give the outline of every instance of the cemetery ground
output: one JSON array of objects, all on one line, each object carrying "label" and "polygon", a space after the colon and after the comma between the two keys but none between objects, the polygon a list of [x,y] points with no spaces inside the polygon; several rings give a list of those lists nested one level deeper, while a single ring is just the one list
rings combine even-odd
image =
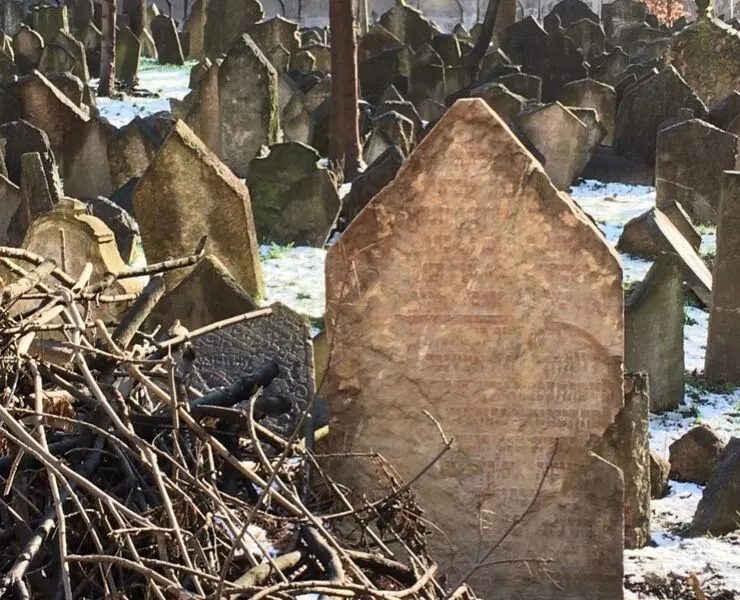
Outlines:
[{"label": "cemetery ground", "polygon": [[[664,498],[651,501],[651,544],[640,550],[625,550],[625,579],[626,599],[677,600],[697,598],[685,581],[694,573],[711,600],[729,600],[740,596],[740,531],[720,537],[685,538],[681,534],[690,524],[702,494],[702,486],[671,481],[669,494]],[[684,402],[679,409],[650,417],[650,448],[667,460],[669,445],[699,423],[708,425],[724,440],[740,435],[740,389],[713,389],[702,380],[709,313],[688,303],[684,307],[684,340],[686,387]],[[273,245],[260,247],[266,290],[265,305],[278,301],[307,316],[319,327],[324,310],[324,262],[327,251],[317,248]],[[586,180],[570,188],[570,195],[596,223],[611,245],[615,246],[626,222],[655,206],[655,189],[649,186],[629,185]],[[162,66],[143,58],[139,86],[154,93],[156,97],[124,97],[116,100],[98,99],[100,114],[117,126],[123,126],[135,116],[144,116],[169,108],[169,98],[181,99],[188,91],[187,84],[192,61],[182,67]],[[652,262],[620,254],[625,286],[643,279],[649,270]],[[702,226],[701,256],[711,259],[715,251],[715,228]]]}]

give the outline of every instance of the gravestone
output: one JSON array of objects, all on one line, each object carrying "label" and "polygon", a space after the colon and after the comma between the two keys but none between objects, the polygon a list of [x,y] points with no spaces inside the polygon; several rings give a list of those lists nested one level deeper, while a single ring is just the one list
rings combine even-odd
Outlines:
[{"label": "gravestone", "polygon": [[116,77],[127,83],[132,83],[137,74],[139,66],[139,61],[141,53],[141,42],[131,30],[127,27],[118,27],[116,31],[116,60],[115,65],[116,73]]},{"label": "gravestone", "polygon": [[0,142],[4,149],[4,159],[8,178],[16,184],[20,186],[22,167],[22,155],[32,151],[40,154],[49,187],[58,187],[56,182],[59,178],[54,157],[52,153],[48,137],[44,131],[22,120],[5,123],[0,126]]},{"label": "gravestone", "polygon": [[642,373],[625,373],[624,394],[624,406],[593,451],[623,470],[625,485],[624,517],[625,521],[625,548],[636,549],[646,546],[650,540],[650,502],[651,494],[649,434],[650,396],[652,389],[648,384],[648,374]]},{"label": "gravestone", "polygon": [[208,2],[206,8],[206,17],[204,33],[204,44],[205,54],[213,59],[229,51],[233,44],[237,43],[248,26],[261,20],[263,16],[263,10],[258,0],[219,0]]},{"label": "gravestone", "polygon": [[158,15],[151,22],[151,31],[156,47],[159,64],[184,65],[183,52],[175,23],[173,19],[162,15]]},{"label": "gravestone", "polygon": [[671,465],[662,457],[651,451],[650,454],[650,477],[651,499],[659,499],[665,497],[669,491],[669,474]]},{"label": "gravestone", "polygon": [[[721,193],[721,177],[723,171],[740,169],[740,138],[699,119],[691,119],[660,130],[657,137],[655,170],[656,178],[676,183],[693,190],[716,211]],[[660,206],[665,199],[659,195],[656,199],[656,204]],[[659,187],[656,191],[662,193],[666,189]]]},{"label": "gravestone", "polygon": [[629,63],[629,57],[619,46],[608,53],[599,58],[594,59],[588,70],[590,78],[608,85],[615,86],[623,79],[623,74]]},{"label": "gravestone", "polygon": [[683,271],[679,260],[674,254],[661,254],[642,281],[625,299],[625,369],[629,371],[645,371],[649,375],[650,387],[650,411],[658,413],[677,409],[684,397],[684,343],[683,330],[684,318]]},{"label": "gravestone", "polygon": [[204,382],[207,389],[217,388],[231,382],[238,376],[254,374],[270,360],[277,361],[281,372],[262,392],[263,397],[292,404],[289,412],[276,419],[282,429],[294,429],[302,410],[307,404],[314,391],[315,384],[310,330],[305,318],[279,303],[271,304],[272,314],[241,322],[197,337],[192,343],[195,354],[194,370]]},{"label": "gravestone", "polygon": [[94,4],[93,0],[66,0],[66,5],[68,9],[68,19],[70,32],[79,39],[81,39],[81,34],[93,20],[94,16]]},{"label": "gravestone", "polygon": [[602,143],[606,145],[611,145],[613,140],[617,102],[617,96],[614,88],[590,78],[572,82],[563,87],[559,100],[564,106],[571,107],[593,108],[597,112],[599,120],[606,130],[606,135]]},{"label": "gravestone", "polygon": [[213,323],[255,310],[259,307],[236,281],[217,257],[207,254],[184,279],[173,289],[164,295],[157,304],[148,322],[167,329],[177,320],[190,331],[209,325]]},{"label": "gravestone", "polygon": [[200,60],[205,56],[205,36],[206,10],[207,0],[195,0],[184,25],[184,29],[189,35],[190,40],[188,58]]},{"label": "gravestone", "polygon": [[68,11],[66,6],[35,6],[30,13],[30,25],[32,29],[40,34],[46,44],[50,43],[54,38],[59,30],[69,31]]},{"label": "gravestone", "polygon": [[717,222],[717,217],[715,208],[703,197],[695,190],[686,186],[659,178],[655,178],[656,198],[656,204],[660,209],[674,201],[680,204],[692,221],[696,223],[714,226]]},{"label": "gravestone", "polygon": [[11,239],[13,232],[10,231],[16,212],[21,205],[22,199],[20,187],[10,180],[4,175],[0,174],[0,242],[4,245],[14,245],[18,243],[22,240],[22,236],[20,232],[15,234],[15,239]]},{"label": "gravestone", "polygon": [[566,28],[572,24],[585,19],[589,19],[594,22],[598,23],[600,19],[586,3],[579,0],[562,0],[553,6],[549,14],[557,16],[562,27]]},{"label": "gravestone", "polygon": [[68,71],[80,78],[84,83],[90,79],[86,58],[86,53],[83,44],[66,31],[60,30],[51,41],[45,45],[38,68],[42,72],[47,73]]},{"label": "gravestone", "polygon": [[411,120],[396,112],[388,112],[372,119],[372,130],[365,143],[363,153],[364,160],[372,163],[390,147],[398,147],[405,156],[409,154],[414,143],[414,126]]},{"label": "gravestone", "polygon": [[599,23],[587,18],[583,18],[569,25],[565,31],[565,36],[571,39],[577,47],[582,50],[586,61],[590,62],[595,58],[599,57],[605,50],[605,34],[603,29]]},{"label": "gravestone", "polygon": [[541,101],[542,95],[542,80],[540,77],[526,73],[513,73],[497,78],[494,82],[504,85],[511,92],[529,100]]},{"label": "gravestone", "polygon": [[[330,443],[346,452],[380,452],[406,481],[420,472],[440,450],[439,429],[422,412],[427,410],[456,444],[413,488],[427,508],[426,517],[443,528],[445,536],[431,532],[429,549],[453,582],[468,570],[532,500],[549,463],[553,465],[532,510],[497,553],[499,560],[530,555],[554,560],[546,566],[552,580],[535,567],[509,563],[479,570],[468,582],[487,598],[610,599],[622,598],[623,482],[620,470],[586,450],[591,436],[600,436],[621,409],[623,338],[621,266],[599,232],[567,195],[558,192],[540,166],[496,114],[480,99],[458,100],[419,145],[395,178],[354,220],[326,255],[327,335],[333,354],[326,385],[332,417]],[[369,460],[331,464],[336,479],[370,498],[384,496]]]},{"label": "gravestone", "polygon": [[[261,298],[264,294],[261,268],[248,190],[240,180],[220,162],[182,121],[178,121],[154,160],[139,181],[133,193],[134,212],[141,229],[142,242],[148,262],[155,262],[190,255],[203,235],[208,235],[209,252],[218,257],[244,289],[256,298]],[[181,271],[169,273],[165,280],[171,290],[188,273]]]},{"label": "gravestone", "polygon": [[657,207],[673,224],[679,231],[695,251],[699,252],[702,240],[701,235],[680,203],[674,200],[670,200],[657,206]]},{"label": "gravestone", "polygon": [[313,128],[313,121],[306,105],[306,97],[295,85],[287,75],[281,75],[278,82],[279,86],[278,96],[280,108],[280,122],[283,133],[283,142],[299,142],[308,144],[311,139]]},{"label": "gravestone", "polygon": [[407,44],[415,51],[426,43],[430,43],[437,32],[431,22],[424,17],[420,11],[409,6],[401,4],[394,7],[382,14],[378,23],[403,43]]},{"label": "gravestone", "polygon": [[84,84],[80,78],[73,75],[69,72],[54,72],[46,74],[47,79],[60,91],[76,106],[84,112],[88,112],[91,105],[86,104],[85,100],[86,90],[89,92],[89,87]]},{"label": "gravestone", "polygon": [[675,116],[684,108],[691,110],[696,117],[701,118],[706,112],[706,107],[681,77],[673,67],[668,67],[656,75],[652,76],[630,88],[619,102],[615,123],[614,144],[615,151],[622,156],[652,166],[655,161],[656,138],[660,124],[668,118]]},{"label": "gravestone", "polygon": [[484,99],[489,106],[506,122],[511,122],[527,106],[528,102],[526,98],[511,91],[502,83],[489,83],[472,89],[470,93],[471,97],[478,97]]},{"label": "gravestone", "polygon": [[740,171],[728,171],[722,175],[722,189],[718,212],[717,245],[713,273],[717,283],[712,296],[705,364],[705,375],[710,382],[740,382],[740,365],[737,357],[738,343],[740,332],[740,288],[737,273],[739,255],[736,240],[740,216]]},{"label": "gravestone", "polygon": [[44,41],[40,34],[23,24],[13,38],[12,46],[16,63],[21,74],[26,74],[37,68],[40,62],[44,48]]},{"label": "gravestone", "polygon": [[114,234],[117,248],[122,259],[125,263],[130,265],[136,260],[139,249],[141,243],[138,226],[129,213],[113,201],[103,197],[89,199],[87,203],[90,208],[92,215],[103,221],[111,230]]},{"label": "gravestone", "polygon": [[570,82],[586,78],[587,74],[583,53],[570,38],[566,37],[563,32],[557,31],[550,34],[544,49],[538,53],[528,55],[528,60],[523,66],[524,70],[542,78],[542,100],[547,103],[557,99],[563,86]]},{"label": "gravestone", "polygon": [[272,57],[281,56],[286,50],[289,56],[298,52],[300,42],[298,32],[298,23],[277,16],[270,19],[253,24],[248,26],[245,31],[279,72],[285,72],[282,58],[276,60]]},{"label": "gravestone", "polygon": [[708,122],[722,129],[727,129],[740,114],[740,91],[734,90],[721,100],[712,105],[706,118]]},{"label": "gravestone", "polygon": [[401,40],[381,25],[376,23],[371,26],[367,33],[361,36],[358,40],[358,63],[362,63],[387,51],[396,51],[404,46]]},{"label": "gravestone", "polygon": [[282,245],[293,243],[299,246],[323,247],[337,218],[341,205],[334,179],[329,171],[316,165],[320,157],[313,148],[296,142],[271,145],[269,155],[263,158],[256,158],[251,162],[246,181],[249,189],[257,234],[260,242],[272,242]]},{"label": "gravestone", "polygon": [[614,2],[602,4],[602,17],[606,34],[610,40],[620,39],[622,29],[642,25],[645,21],[649,11],[648,7],[645,3],[632,0],[615,0]]},{"label": "gravestone", "polygon": [[692,428],[669,446],[670,478],[676,481],[693,483],[704,486],[710,478],[716,461],[723,449],[724,443],[708,425],[700,425]]},{"label": "gravestone", "polygon": [[108,197],[118,186],[114,186],[111,180],[111,169],[108,154],[108,147],[110,142],[116,134],[116,129],[105,120],[101,120],[96,117],[80,125],[65,136],[61,157],[61,169],[66,193],[78,198],[94,198],[98,196]]},{"label": "gravestone", "polygon": [[626,224],[617,244],[617,251],[646,258],[653,258],[662,252],[668,252],[676,254],[681,260],[684,271],[684,277],[700,301],[709,306],[712,287],[712,276],[702,260],[690,244],[673,224],[660,210],[654,208],[643,214],[634,218]]},{"label": "gravestone", "polygon": [[39,216],[50,212],[60,199],[60,190],[49,185],[44,169],[41,154],[34,152],[21,155],[22,166],[20,187],[24,211],[23,219],[27,229],[31,222]]},{"label": "gravestone", "polygon": [[583,164],[583,157],[596,146],[589,141],[589,132],[587,126],[562,104],[557,102],[525,111],[517,115],[516,122],[521,130],[544,157],[545,161],[544,168],[555,186],[562,190],[567,190],[577,175],[579,166]]},{"label": "gravestone", "polygon": [[134,177],[141,177],[153,159],[161,143],[152,135],[150,130],[144,126],[141,118],[137,117],[126,125],[118,130],[107,146],[107,154],[110,170],[110,177],[113,188],[117,189]]},{"label": "gravestone", "polygon": [[221,149],[217,154],[226,165],[240,177],[245,177],[251,160],[258,154],[262,145],[268,146],[277,142],[279,135],[278,84],[276,71],[248,35],[244,34],[231,48],[226,58],[219,68],[218,81]]}]

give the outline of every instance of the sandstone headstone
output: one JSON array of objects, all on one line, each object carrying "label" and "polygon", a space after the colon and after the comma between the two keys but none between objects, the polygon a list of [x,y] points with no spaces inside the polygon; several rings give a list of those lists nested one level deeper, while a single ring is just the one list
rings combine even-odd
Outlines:
[{"label": "sandstone headstone", "polygon": [[159,63],[161,64],[184,65],[183,52],[178,34],[176,25],[173,19],[163,15],[159,15],[151,21],[151,29],[155,44]]},{"label": "sandstone headstone", "polygon": [[650,411],[658,413],[678,408],[684,397],[684,313],[683,270],[677,257],[672,254],[662,254],[655,262],[644,279],[625,299],[625,369],[629,371],[645,371],[649,375],[650,387]]},{"label": "sandstone headstone", "polygon": [[140,242],[139,228],[129,213],[116,203],[104,197],[97,197],[88,201],[88,205],[91,209],[92,215],[98,218],[108,226],[114,234],[117,248],[122,259],[126,264],[132,264],[136,259]]},{"label": "sandstone headstone", "polygon": [[706,112],[706,107],[672,66],[629,89],[619,103],[615,124],[614,145],[616,152],[625,157],[650,165],[655,163],[656,139],[659,125],[666,119],[677,114],[680,109],[685,108],[692,110],[695,116],[701,118]]},{"label": "sandstone headstone", "polygon": [[701,485],[706,485],[714,469],[716,460],[720,455],[724,447],[723,443],[712,429],[705,425],[700,425],[691,429],[670,445],[669,450],[670,456],[669,460],[671,467],[670,478],[679,481],[695,483]]},{"label": "sandstone headstone", "polygon": [[650,475],[651,499],[659,499],[665,497],[670,489],[668,484],[670,468],[670,463],[658,455],[651,451],[650,454]]},{"label": "sandstone headstone", "polygon": [[248,35],[244,34],[231,48],[218,72],[219,105],[221,129],[221,150],[218,154],[225,164],[240,177],[246,176],[249,163],[259,152],[262,145],[268,146],[277,142],[279,133],[278,86],[276,71]]},{"label": "sandstone headstone", "polygon": [[[155,262],[190,254],[203,235],[209,235],[209,251],[220,259],[244,289],[258,299],[264,295],[261,269],[248,189],[205,146],[183,122],[178,121],[154,160],[139,181],[133,195],[136,219],[140,226],[143,246],[148,261]],[[172,289],[186,274],[178,272],[167,277],[168,289]]]},{"label": "sandstone headstone", "polygon": [[605,127],[607,134],[603,141],[604,145],[611,145],[613,140],[617,102],[617,96],[614,88],[591,79],[586,79],[572,82],[564,86],[561,92],[559,101],[567,107],[579,107],[596,109],[601,124]]},{"label": "sandstone headstone", "polygon": [[237,282],[218,258],[208,254],[196,266],[176,287],[167,293],[157,304],[148,322],[168,329],[177,319],[185,327],[191,331],[210,324],[255,310],[259,307]]},{"label": "sandstone headstone", "polygon": [[[533,511],[510,536],[499,558],[529,555],[554,559],[546,566],[553,580],[518,563],[479,570],[470,582],[486,598],[618,598],[622,595],[623,483],[620,470],[585,450],[590,436],[600,436],[622,407],[622,371],[623,339],[621,267],[597,229],[566,195],[558,192],[540,167],[503,122],[481,99],[457,101],[414,151],[395,179],[356,217],[327,255],[327,334],[334,351],[327,384],[332,416],[332,440],[346,452],[379,451],[407,479],[419,472],[440,449],[439,433],[421,412],[428,409],[457,444],[414,488],[428,509],[426,516],[445,530],[446,538],[432,534],[429,547],[453,581],[475,564],[481,548],[487,548],[530,503],[554,451],[553,465]],[[334,465],[335,476],[357,493],[381,494],[370,462]],[[488,523],[480,539],[481,517]],[[450,543],[457,549],[450,559]]]},{"label": "sandstone headstone", "polygon": [[37,6],[30,12],[30,24],[33,30],[39,33],[47,44],[53,40],[59,30],[69,31],[68,11],[66,6]]},{"label": "sandstone headstone", "polygon": [[293,243],[300,246],[304,245],[323,247],[338,216],[341,204],[333,177],[328,170],[318,167],[319,154],[312,148],[300,143],[291,142],[271,146],[268,157],[254,159],[250,165],[247,177],[247,185],[250,191],[256,229],[260,241],[277,243],[283,245]]},{"label": "sandstone headstone", "polygon": [[135,78],[138,71],[141,52],[141,42],[131,30],[127,27],[118,27],[116,33],[116,77],[127,83],[132,82]]},{"label": "sandstone headstone", "polygon": [[718,459],[698,506],[688,535],[699,535],[710,534],[714,536],[721,536],[737,529],[740,521],[740,438],[732,437]]},{"label": "sandstone headstone", "polygon": [[650,479],[649,422],[651,387],[648,386],[648,375],[644,373],[625,373],[624,406],[593,451],[623,470],[625,485],[624,512],[625,528],[625,548],[633,549],[642,548],[648,544],[650,537],[650,500],[651,496]]},{"label": "sandstone headstone", "polygon": [[542,79],[540,77],[526,73],[512,73],[507,75],[497,78],[496,82],[505,86],[510,91],[529,100],[541,101],[542,93]]},{"label": "sandstone headstone", "polygon": [[511,91],[502,83],[489,83],[472,89],[470,93],[471,97],[479,97],[485,100],[488,105],[506,122],[511,122],[528,104],[526,98]]},{"label": "sandstone headstone", "polygon": [[708,380],[714,382],[740,382],[740,369],[738,365],[737,350],[738,337],[740,330],[740,320],[738,312],[740,305],[739,281],[737,275],[738,256],[737,245],[737,233],[740,220],[740,172],[733,171],[723,173],[721,198],[718,213],[717,246],[713,270],[714,276],[718,284],[712,295],[705,365],[705,374]]},{"label": "sandstone headstone", "polygon": [[658,209],[651,210],[633,219],[627,223],[617,244],[618,251],[647,258],[655,257],[659,252],[672,252],[680,257],[684,269],[684,277],[693,291],[702,302],[709,306],[712,287],[712,276],[700,257],[670,220]]},{"label": "sandstone headstone", "polygon": [[263,10],[258,0],[219,0],[207,2],[204,36],[205,53],[213,59],[220,55],[229,51],[233,44],[237,43],[248,26],[261,20],[263,16]]},{"label": "sandstone headstone", "polygon": [[[656,178],[676,183],[694,190],[702,199],[716,210],[719,203],[722,171],[740,169],[740,138],[699,119],[690,119],[659,131],[657,137],[655,169]],[[657,196],[656,205],[661,205],[664,200],[663,196]],[[658,188],[657,192],[662,193],[665,188]]]},{"label": "sandstone headstone", "polygon": [[517,116],[516,123],[531,142],[545,158],[544,168],[555,186],[562,190],[567,190],[577,175],[578,164],[582,164],[582,158],[590,149],[588,129],[584,123],[558,101],[551,104],[525,111]]},{"label": "sandstone headstone", "polygon": [[12,44],[15,59],[21,74],[26,74],[37,68],[40,62],[44,47],[44,41],[40,34],[27,26],[23,25],[15,35]]},{"label": "sandstone headstone", "polygon": [[89,87],[85,85],[80,78],[69,72],[53,72],[46,74],[47,79],[60,91],[76,106],[84,112],[90,111],[90,106],[85,104],[85,90]]}]

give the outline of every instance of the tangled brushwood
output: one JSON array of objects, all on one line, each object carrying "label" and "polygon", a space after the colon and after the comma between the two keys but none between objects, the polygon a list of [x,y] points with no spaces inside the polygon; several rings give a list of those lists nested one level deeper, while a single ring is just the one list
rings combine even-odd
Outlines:
[{"label": "tangled brushwood", "polygon": [[[264,314],[269,308],[193,331],[174,330],[163,334],[144,334],[140,327],[165,290],[161,272],[194,265],[203,256],[204,240],[191,257],[103,277],[94,283],[89,265],[76,280],[49,261],[19,249],[0,248],[0,263],[19,279],[0,291],[0,367],[4,391],[0,409],[0,472],[4,488],[0,503],[0,598],[233,599],[291,598],[302,595],[391,599],[473,598],[467,587],[445,590],[425,549],[425,528],[412,494],[380,457],[375,457],[393,492],[380,502],[352,505],[349,494],[328,477],[311,453],[316,435],[310,415],[312,400],[291,436],[266,428],[263,419],[278,409],[263,401],[259,391],[279,374],[279,355],[256,374],[235,374],[231,386],[203,392],[190,385],[187,372],[193,361],[191,339],[229,324]],[[116,279],[149,276],[149,282],[139,297],[105,295]],[[94,309],[108,303],[131,304],[112,327],[93,317]]]}]

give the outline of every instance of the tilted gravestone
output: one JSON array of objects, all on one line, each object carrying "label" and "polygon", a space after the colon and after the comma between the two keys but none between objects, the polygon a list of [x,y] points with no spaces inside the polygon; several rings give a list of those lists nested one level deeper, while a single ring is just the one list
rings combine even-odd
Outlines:
[{"label": "tilted gravestone", "polygon": [[127,83],[132,82],[136,76],[139,66],[139,61],[141,53],[141,42],[131,30],[127,27],[118,27],[116,35],[116,61],[115,65],[116,73],[116,77]]},{"label": "tilted gravestone", "polygon": [[717,245],[713,274],[716,286],[713,290],[709,322],[709,330],[705,363],[705,375],[710,382],[740,382],[740,365],[738,361],[738,341],[740,334],[740,288],[738,282],[737,272],[740,255],[737,250],[737,234],[740,221],[740,171],[728,171],[723,174],[722,185],[722,193],[718,212]]},{"label": "tilted gravestone", "polygon": [[221,0],[207,2],[204,35],[204,46],[205,54],[214,59],[220,55],[229,51],[232,45],[237,42],[248,26],[261,20],[263,16],[263,10],[258,0]]},{"label": "tilted gravestone", "polygon": [[[622,407],[623,310],[621,266],[601,234],[566,194],[558,192],[535,159],[482,99],[458,100],[419,145],[395,178],[354,220],[326,256],[327,337],[333,353],[327,381],[333,443],[344,452],[380,452],[407,482],[430,464],[442,444],[436,422],[456,443],[413,487],[427,508],[426,517],[443,529],[444,535],[431,533],[429,549],[455,583],[529,505],[545,477],[533,508],[495,554],[500,564],[479,570],[468,582],[487,598],[612,599],[622,598],[624,486],[620,470],[586,450],[592,436],[601,436]],[[383,496],[370,461],[344,461],[330,466],[337,479],[358,493]],[[548,577],[536,566],[504,561],[531,555],[547,560]]]},{"label": "tilted gravestone", "polygon": [[178,34],[176,25],[173,19],[162,15],[158,15],[152,20],[151,25],[152,34],[156,47],[159,64],[184,65],[183,52]]},{"label": "tilted gravestone", "polygon": [[573,41],[577,48],[582,50],[585,58],[589,63],[595,58],[599,57],[605,51],[605,34],[602,27],[598,23],[587,18],[585,18],[571,24],[566,28],[565,35]]},{"label": "tilted gravestone", "polygon": [[251,160],[258,154],[262,145],[270,145],[278,142],[279,131],[278,86],[276,71],[248,35],[244,33],[231,48],[218,71],[218,104],[220,116],[220,150],[217,154],[225,164],[241,177],[245,177]]},{"label": "tilted gravestone", "polygon": [[47,44],[53,40],[59,30],[69,31],[69,26],[68,11],[66,6],[36,6],[30,13],[30,24],[33,30],[38,32]]},{"label": "tilted gravestone", "polygon": [[4,159],[8,178],[16,184],[20,185],[22,166],[22,155],[31,152],[36,152],[40,154],[48,182],[50,187],[56,186],[55,181],[59,178],[55,161],[51,149],[49,139],[44,131],[23,120],[7,122],[0,127],[0,140],[4,147]]},{"label": "tilted gravestone", "polygon": [[116,132],[115,128],[106,121],[96,117],[80,125],[71,131],[65,138],[61,155],[61,169],[66,193],[78,198],[86,199],[101,196],[108,197],[118,186],[113,186],[111,179],[111,170],[107,149]]},{"label": "tilted gravestone", "polygon": [[19,30],[14,36],[12,44],[16,63],[21,74],[26,74],[37,68],[40,62],[44,47],[44,41],[39,33],[24,25]]},{"label": "tilted gravestone", "polygon": [[589,71],[589,77],[595,80],[615,87],[623,78],[623,73],[629,63],[629,56],[620,48],[618,47],[608,53],[603,55],[599,58],[594,59],[590,64]]},{"label": "tilted gravestone", "polygon": [[648,373],[650,384],[650,409],[653,413],[677,409],[684,399],[684,348],[683,327],[684,317],[683,270],[679,260],[674,254],[663,254],[657,259],[644,279],[628,296],[625,303],[625,369],[629,371],[644,371]]},{"label": "tilted gravestone", "polygon": [[[183,122],[178,121],[154,160],[139,181],[133,193],[134,212],[141,229],[142,243],[148,261],[155,262],[190,255],[203,235],[208,235],[208,250],[220,259],[244,289],[258,299],[265,295],[248,189],[218,159]],[[174,287],[188,273],[180,271],[167,276],[168,289]]]},{"label": "tilted gravestone", "polygon": [[602,143],[606,145],[612,145],[615,123],[615,117],[617,106],[617,96],[614,88],[591,79],[586,79],[572,82],[563,87],[559,100],[562,104],[568,107],[574,107],[591,108],[596,110],[600,122],[606,129],[607,133]]},{"label": "tilted gravestone", "polygon": [[479,97],[485,100],[488,105],[506,122],[511,122],[527,106],[528,102],[526,98],[511,91],[502,83],[494,82],[496,83],[488,83],[472,89],[470,93],[471,97]]},{"label": "tilted gravestone", "polygon": [[383,27],[402,42],[408,44],[414,51],[426,43],[430,43],[437,32],[431,22],[424,17],[420,11],[406,5],[397,5],[381,15],[379,22]]},{"label": "tilted gravestone", "polygon": [[247,179],[258,238],[263,242],[272,242],[284,245],[293,243],[300,246],[307,245],[317,247],[323,247],[337,218],[341,205],[334,179],[328,170],[317,165],[320,155],[312,148],[301,143],[291,142],[271,146],[269,155],[264,158],[256,158],[250,164]]},{"label": "tilted gravestone", "polygon": [[510,91],[521,96],[526,99],[530,100],[541,101],[542,93],[542,80],[540,77],[526,73],[513,73],[497,78],[494,82],[504,85]]},{"label": "tilted gravestone", "polygon": [[61,29],[49,43],[44,47],[38,69],[44,73],[63,72],[68,71],[80,78],[84,83],[90,79],[86,58],[86,53],[83,44],[68,32]]}]

